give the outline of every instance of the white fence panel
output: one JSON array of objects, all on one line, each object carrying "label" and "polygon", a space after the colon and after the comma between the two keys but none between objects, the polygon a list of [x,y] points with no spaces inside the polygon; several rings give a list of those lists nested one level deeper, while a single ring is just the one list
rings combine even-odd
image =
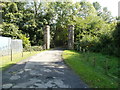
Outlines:
[{"label": "white fence panel", "polygon": [[16,39],[12,40],[11,41],[11,45],[12,51],[13,53],[22,52],[23,48],[22,44],[22,40]]},{"label": "white fence panel", "polygon": [[22,52],[23,50],[22,40],[18,39],[13,39],[6,37],[1,37],[0,35],[0,56],[10,55],[12,50],[12,53]]}]

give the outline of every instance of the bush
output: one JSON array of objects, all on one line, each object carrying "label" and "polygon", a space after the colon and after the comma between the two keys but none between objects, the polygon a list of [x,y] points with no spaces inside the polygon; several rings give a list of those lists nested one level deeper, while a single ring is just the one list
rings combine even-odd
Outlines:
[{"label": "bush", "polygon": [[43,46],[32,46],[31,49],[33,51],[39,51],[43,50]]},{"label": "bush", "polygon": [[[117,27],[116,24],[112,23],[111,24],[107,24],[105,25],[106,27],[102,29],[95,32],[94,32],[95,34],[90,33],[88,34],[89,33],[84,33],[84,35],[80,34],[82,35],[79,35],[79,37],[77,37],[79,40],[80,36],[82,36],[81,40],[76,42],[78,43],[76,44],[74,45],[76,45],[75,48],[76,49],[79,51],[81,46],[82,50],[83,50],[83,49],[95,52],[101,52],[105,54],[111,55],[120,56],[120,43],[119,45],[120,39],[120,28],[119,30],[120,26],[120,23],[117,24]],[[116,29],[114,28],[116,27]]]},{"label": "bush", "polygon": [[116,28],[113,33],[113,38],[115,47],[114,50],[115,55],[119,56],[120,58],[120,53],[119,55],[120,51],[120,22],[118,22]]},{"label": "bush", "polygon": [[29,45],[28,47],[24,47],[23,50],[23,52],[27,52],[31,51],[31,47]]},{"label": "bush", "polygon": [[24,52],[29,51],[42,51],[43,50],[43,46],[27,46],[29,47],[25,47],[23,50]]},{"label": "bush", "polygon": [[27,36],[23,34],[19,34],[19,38],[23,40],[23,47],[25,48],[29,48],[30,47],[30,43],[29,38],[25,37]]},{"label": "bush", "polygon": [[[80,41],[79,43],[80,43],[80,46],[82,49],[85,49],[85,50],[90,50],[90,51],[100,51],[98,49],[101,49],[99,48],[100,45],[99,45],[99,38],[95,36],[91,36],[91,35],[84,35],[84,37]],[[79,47],[76,47],[79,48]],[[77,50],[78,50],[78,49]]]}]

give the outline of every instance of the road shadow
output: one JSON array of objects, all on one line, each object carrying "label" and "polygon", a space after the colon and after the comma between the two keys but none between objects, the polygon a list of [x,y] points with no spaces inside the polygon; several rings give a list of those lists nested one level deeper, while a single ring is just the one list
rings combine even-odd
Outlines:
[{"label": "road shadow", "polygon": [[[67,66],[63,61],[63,60],[58,61],[46,62],[42,62],[28,61],[26,60],[27,62],[24,61],[20,63],[14,64],[15,65],[11,67],[2,73],[2,82],[4,87],[15,88],[87,88],[88,86],[82,81],[78,75],[77,75],[72,71]],[[55,48],[51,50],[65,50],[62,48]],[[30,63],[29,64],[29,65],[26,64]]]}]

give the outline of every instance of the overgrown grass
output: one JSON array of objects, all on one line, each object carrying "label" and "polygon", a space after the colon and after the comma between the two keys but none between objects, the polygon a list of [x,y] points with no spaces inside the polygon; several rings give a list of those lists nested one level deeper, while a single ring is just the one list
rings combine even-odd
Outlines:
[{"label": "overgrown grass", "polygon": [[[84,81],[92,88],[118,88],[118,61],[120,59],[112,56],[103,55],[100,53],[95,53],[91,52],[87,53],[79,53],[74,51],[66,50],[65,50],[63,54],[63,57],[66,63],[80,76],[83,80]],[[106,74],[105,65],[106,65],[105,60],[107,60],[107,65],[108,69]]]},{"label": "overgrown grass", "polygon": [[42,51],[34,51],[30,52],[23,52],[23,56],[22,58],[22,53],[13,54],[12,58],[13,57],[12,62],[11,60],[11,56],[6,56],[0,57],[0,70],[5,70],[11,66],[12,65],[16,64],[16,63],[21,61],[22,60],[27,59],[29,57],[41,52]]}]

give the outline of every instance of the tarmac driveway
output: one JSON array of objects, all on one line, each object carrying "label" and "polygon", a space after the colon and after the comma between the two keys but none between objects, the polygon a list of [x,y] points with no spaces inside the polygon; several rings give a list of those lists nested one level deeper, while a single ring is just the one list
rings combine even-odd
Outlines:
[{"label": "tarmac driveway", "polygon": [[89,87],[80,79],[80,77],[75,74],[72,70],[68,68],[64,62],[63,63],[62,54],[63,50],[59,50],[59,49],[57,50],[50,50],[42,52],[34,56],[30,57],[30,58],[19,63],[13,66],[8,70],[4,72],[3,73],[3,78],[2,76],[3,84],[3,88],[85,88]]}]

